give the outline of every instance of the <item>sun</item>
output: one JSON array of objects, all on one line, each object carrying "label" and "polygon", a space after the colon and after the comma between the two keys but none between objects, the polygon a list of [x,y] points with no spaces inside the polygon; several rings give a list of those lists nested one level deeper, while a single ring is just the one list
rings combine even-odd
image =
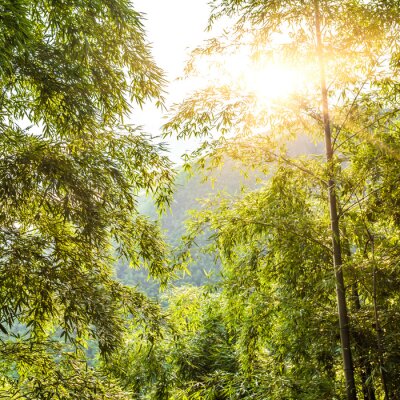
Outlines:
[{"label": "sun", "polygon": [[295,66],[286,61],[278,59],[264,58],[253,59],[250,55],[248,50],[242,51],[233,54],[215,55],[206,59],[201,65],[202,73],[210,86],[226,86],[243,96],[253,96],[256,100],[258,106],[262,108],[269,108],[275,103],[281,103],[286,101],[291,96],[305,89],[307,85],[307,80],[310,81],[304,66]]},{"label": "sun", "polygon": [[241,74],[241,84],[243,88],[255,96],[262,105],[268,105],[276,101],[283,101],[293,94],[299,91],[300,87],[301,87],[302,77],[299,71],[282,63],[267,63],[262,65],[258,64],[249,65],[245,72]]},{"label": "sun", "polygon": [[254,60],[246,55],[238,54],[225,61],[228,79],[237,86],[240,91],[244,94],[249,94],[255,97],[260,106],[267,107],[276,102],[283,102],[293,95],[302,90],[305,86],[305,72],[303,68],[295,67],[282,60],[260,59]]}]

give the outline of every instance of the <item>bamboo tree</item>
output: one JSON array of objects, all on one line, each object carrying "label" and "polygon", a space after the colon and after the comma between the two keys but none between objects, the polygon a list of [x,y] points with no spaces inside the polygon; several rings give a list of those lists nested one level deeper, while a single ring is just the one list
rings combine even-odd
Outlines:
[{"label": "bamboo tree", "polygon": [[379,366],[382,384],[384,391],[384,400],[389,400],[389,394],[387,382],[386,372],[385,368],[383,355],[384,351],[382,347],[382,330],[379,317],[378,305],[377,294],[377,267],[375,257],[375,239],[373,233],[372,234],[366,226],[370,240],[371,245],[373,276],[373,300],[374,318],[376,333],[376,339],[378,352]]},{"label": "bamboo tree", "polygon": [[[389,23],[383,29],[380,19],[376,17],[375,9],[381,9],[376,3],[330,1],[326,2],[268,1],[264,2],[252,1],[215,0],[212,20],[222,16],[238,17],[233,29],[231,42],[222,40],[211,41],[207,47],[196,51],[194,55],[229,52],[232,47],[241,45],[248,40],[253,46],[262,48],[256,56],[266,50],[269,54],[281,51],[287,55],[287,47],[292,51],[291,57],[309,62],[316,54],[316,70],[314,75],[318,77],[318,88],[300,100],[293,98],[285,104],[259,112],[255,98],[242,92],[235,87],[214,87],[199,91],[182,103],[166,126],[166,132],[176,131],[181,136],[208,136],[215,128],[222,134],[235,132],[236,136],[228,139],[224,137],[215,140],[194,155],[204,155],[200,162],[204,167],[207,156],[210,160],[208,165],[216,164],[227,155],[240,160],[248,166],[266,172],[271,164],[275,165],[286,160],[287,165],[307,174],[308,178],[328,187],[328,202],[331,226],[327,233],[332,243],[333,263],[336,286],[336,294],[344,372],[348,400],[355,400],[357,396],[351,350],[349,319],[347,312],[339,218],[340,197],[346,190],[343,185],[343,172],[334,153],[334,143],[340,135],[342,142],[350,141],[355,146],[350,150],[346,144],[337,155],[351,160],[357,157],[357,143],[364,138],[360,133],[372,127],[379,129],[380,125],[371,118],[373,108],[370,103],[362,104],[360,97],[374,96],[375,77],[368,72],[380,63],[379,53],[387,51]],[[301,133],[305,132],[318,141],[321,136],[321,125],[325,138],[326,162],[316,167],[309,160],[290,159],[282,148],[282,142],[288,142]],[[281,30],[289,30],[292,41],[289,46],[274,46],[270,37]],[[333,107],[327,102],[331,97],[339,99]],[[333,81],[330,94],[327,90],[328,79]],[[314,110],[322,109],[322,115]],[[357,119],[353,114],[361,113]],[[350,199],[354,197],[349,189]],[[322,30],[322,17],[325,25]],[[383,110],[377,107],[378,114]]]},{"label": "bamboo tree", "polygon": [[[96,340],[101,355],[107,357],[120,345],[127,323],[146,319],[157,330],[160,309],[138,291],[115,280],[112,267],[116,258],[127,259],[136,267],[147,265],[151,275],[162,277],[167,275],[166,248],[159,227],[138,211],[137,196],[144,191],[153,196],[158,206],[164,205],[172,190],[173,171],[162,145],[154,144],[140,128],[124,124],[123,116],[129,116],[133,104],[141,104],[151,99],[160,105],[163,101],[162,93],[163,73],[154,62],[144,32],[141,14],[133,9],[130,1],[80,1],[15,0],[0,2],[0,309],[0,398],[103,398],[112,392],[99,390],[105,376],[83,372],[86,367],[84,347],[88,339]],[[67,344],[54,346],[55,336]]]},{"label": "bamboo tree", "polygon": [[337,299],[339,322],[342,353],[347,395],[348,400],[356,400],[357,398],[352,357],[351,351],[349,321],[347,311],[345,287],[343,275],[343,269],[339,223],[339,219],[337,207],[337,199],[335,191],[335,164],[332,144],[331,125],[329,112],[328,95],[325,70],[325,64],[321,31],[321,18],[319,4],[319,0],[314,0],[315,12],[315,27],[317,51],[319,63],[322,103],[326,156],[328,171],[328,198],[331,222],[331,231],[333,251],[333,265],[335,274]]}]

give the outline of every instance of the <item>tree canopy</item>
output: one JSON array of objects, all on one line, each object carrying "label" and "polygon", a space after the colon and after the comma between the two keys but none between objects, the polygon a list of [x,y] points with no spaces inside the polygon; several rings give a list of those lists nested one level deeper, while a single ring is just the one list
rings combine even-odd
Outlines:
[{"label": "tree canopy", "polygon": [[[393,100],[397,92],[398,62],[398,38],[393,33],[398,30],[398,6],[393,2],[323,1],[306,2],[290,1],[216,1],[212,2],[211,25],[220,18],[228,16],[233,19],[232,28],[194,51],[187,71],[196,73],[199,58],[217,60],[217,69],[221,68],[221,55],[229,58],[235,52],[249,56],[247,64],[275,62],[301,71],[304,80],[282,99],[270,99],[266,105],[257,90],[246,90],[241,75],[230,83],[213,81],[211,86],[196,92],[176,108],[165,128],[166,133],[176,132],[182,136],[217,137],[196,152],[195,156],[203,155],[202,165],[219,164],[226,153],[252,167],[268,172],[277,180],[282,169],[302,175],[314,186],[308,193],[310,209],[315,220],[323,219],[332,241],[333,270],[335,275],[341,343],[347,399],[356,399],[358,390],[369,400],[381,395],[385,398],[396,398],[395,372],[388,373],[388,355],[384,337],[390,330],[387,324],[384,335],[380,321],[380,308],[384,299],[378,300],[378,276],[380,269],[376,264],[377,227],[373,228],[365,212],[371,197],[387,198],[381,187],[371,190],[370,182],[376,179],[376,166],[386,164],[385,159],[397,160],[396,139],[388,145],[397,131],[398,106]],[[234,250],[226,261],[226,270],[237,264],[238,272],[232,284],[236,291],[229,292],[231,298],[241,298],[237,292],[246,289],[236,285],[245,266],[254,264],[254,277],[265,257],[281,255],[275,263],[276,268],[281,264],[290,271],[296,271],[282,254],[290,253],[303,270],[309,261],[297,259],[301,254],[294,237],[275,248],[269,238],[281,240],[293,232],[303,240],[302,249],[308,248],[317,242],[323,249],[332,247],[325,240],[318,240],[319,227],[314,234],[309,234],[310,222],[297,225],[307,214],[307,205],[302,203],[302,216],[286,209],[286,200],[292,198],[287,190],[292,180],[291,173],[284,173],[284,184],[275,190],[288,197],[277,199],[272,221],[265,221],[269,204],[247,201],[231,205],[233,212],[231,220],[224,208],[223,219],[215,235],[222,256],[234,244]],[[307,136],[317,143],[325,141],[326,160],[307,154],[302,157],[295,157],[287,151],[288,145],[302,136]],[[366,346],[364,340],[368,335],[357,332],[357,317],[347,318],[348,309],[353,307],[355,312],[368,314],[375,327],[376,352]],[[366,155],[365,148],[375,148],[379,154],[372,164],[365,164],[360,177],[359,163]],[[283,363],[286,370],[296,371],[294,361],[289,357],[294,348],[288,348],[285,354],[291,359]],[[252,326],[253,333],[270,324],[273,317],[267,316],[261,326]],[[362,278],[356,260],[371,270]],[[290,304],[290,309],[296,306],[285,298],[276,304],[277,308]],[[293,386],[291,396],[296,399],[304,389],[300,383],[300,392]],[[279,230],[281,209],[286,210],[284,216],[285,225]],[[221,77],[236,67],[228,62]],[[380,378],[372,389],[373,369]],[[215,220],[215,212],[212,208],[206,222]],[[319,398],[324,395],[314,390],[308,396]],[[391,235],[397,236],[397,228],[391,225]],[[310,261],[315,270],[322,261]],[[250,218],[259,211],[265,218]],[[355,229],[354,218],[364,225]],[[372,289],[364,286],[364,279],[372,284]],[[269,342],[265,346],[270,353],[273,345]],[[298,269],[293,276],[298,280],[301,274]],[[294,379],[301,382],[299,369]],[[328,208],[320,203],[325,196]],[[307,297],[316,310],[318,302],[313,302]],[[240,214],[246,214],[242,226]],[[260,310],[251,320],[256,320]],[[243,74],[254,71],[249,68]],[[274,282],[269,274],[268,282]],[[357,366],[353,367],[354,356]]]},{"label": "tree canopy", "polygon": [[[224,32],[194,50],[185,72],[199,75],[204,59],[212,63],[207,70],[209,86],[199,89],[171,110],[163,133],[184,137],[201,136],[205,142],[187,160],[184,170],[195,162],[199,168],[210,171],[232,159],[246,172],[252,170],[258,183],[210,198],[193,214],[175,253],[171,253],[158,223],[140,212],[140,196],[151,196],[158,211],[162,211],[170,202],[175,176],[162,144],[156,144],[138,127],[124,122],[131,117],[132,106],[151,101],[163,107],[163,75],[152,59],[140,15],[128,0],[18,1],[0,0],[0,152],[0,393],[3,398],[46,399],[114,399],[305,400],[335,399],[394,400],[400,397],[399,272],[400,253],[399,180],[399,1],[323,0],[305,1],[211,0],[210,27],[223,20]],[[178,266],[183,267],[201,248],[212,256],[195,260],[221,270],[221,277],[198,287],[170,287],[159,302],[147,298],[138,288],[126,286],[115,277],[114,263],[147,268],[150,276],[165,284]],[[182,226],[174,225],[176,237]]]},{"label": "tree canopy", "polygon": [[[153,276],[161,278],[168,274],[166,248],[158,227],[137,211],[137,196],[145,191],[153,196],[158,207],[165,205],[171,193],[173,175],[162,145],[156,145],[137,127],[123,123],[134,103],[141,105],[148,99],[162,105],[163,72],[154,64],[144,34],[141,15],[133,9],[129,1],[6,1],[0,1],[0,80],[1,84],[0,143],[1,264],[0,269],[1,387],[8,398],[101,398],[118,393],[113,383],[101,383],[104,379],[87,370],[86,362],[81,362],[86,339],[95,339],[103,356],[110,354],[120,343],[123,332],[135,323],[148,323],[150,335],[155,334],[161,314],[158,307],[132,288],[125,287],[113,279],[112,265],[115,257],[129,258],[133,266],[147,266]],[[65,344],[56,343],[60,335]]]}]

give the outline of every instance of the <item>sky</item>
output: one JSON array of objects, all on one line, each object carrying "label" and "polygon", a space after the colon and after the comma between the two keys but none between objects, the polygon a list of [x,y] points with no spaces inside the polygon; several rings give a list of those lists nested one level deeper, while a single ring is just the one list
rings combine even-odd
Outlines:
[{"label": "sky", "polygon": [[[191,50],[202,42],[207,36],[206,30],[209,13],[209,7],[206,0],[135,0],[134,5],[136,10],[145,13],[146,17],[144,21],[147,37],[153,48],[153,55],[157,64],[164,70],[169,83],[166,88],[167,94],[167,104],[178,102],[184,98],[185,94],[189,93],[190,89],[187,83],[176,80],[182,74],[185,63]],[[147,104],[143,110],[135,110],[133,117],[133,122],[143,126],[145,131],[155,136],[159,134],[162,123],[162,113],[153,106]],[[195,144],[192,140],[186,142],[168,139],[172,160],[179,163],[180,156],[186,150],[191,150]]]},{"label": "sky", "polygon": [[134,5],[137,10],[146,14],[145,25],[148,39],[153,44],[153,54],[156,60],[167,73],[171,79],[181,71],[188,54],[188,50],[199,44],[205,36],[204,31],[207,25],[209,10],[206,0],[136,0]]}]

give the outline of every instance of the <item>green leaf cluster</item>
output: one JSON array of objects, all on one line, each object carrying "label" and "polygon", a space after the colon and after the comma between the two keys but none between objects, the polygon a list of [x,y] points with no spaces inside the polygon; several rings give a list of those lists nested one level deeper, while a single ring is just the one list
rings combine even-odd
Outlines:
[{"label": "green leaf cluster", "polygon": [[[141,14],[135,11],[129,1],[54,1],[0,0],[0,305],[2,392],[6,398],[105,398],[127,398],[114,382],[107,382],[104,376],[87,368],[82,354],[88,339],[96,340],[102,356],[107,357],[120,345],[124,333],[136,324],[147,324],[149,336],[156,335],[162,317],[158,306],[145,298],[142,294],[115,281],[112,266],[116,258],[128,258],[135,267],[148,267],[152,276],[165,280],[169,274],[167,249],[158,226],[139,213],[136,199],[144,192],[152,196],[160,210],[168,204],[173,184],[173,173],[163,145],[157,145],[138,127],[124,123],[134,103],[140,105],[151,99],[162,106],[163,72],[154,64],[144,33]],[[65,344],[54,343],[54,337],[61,337]]]}]

